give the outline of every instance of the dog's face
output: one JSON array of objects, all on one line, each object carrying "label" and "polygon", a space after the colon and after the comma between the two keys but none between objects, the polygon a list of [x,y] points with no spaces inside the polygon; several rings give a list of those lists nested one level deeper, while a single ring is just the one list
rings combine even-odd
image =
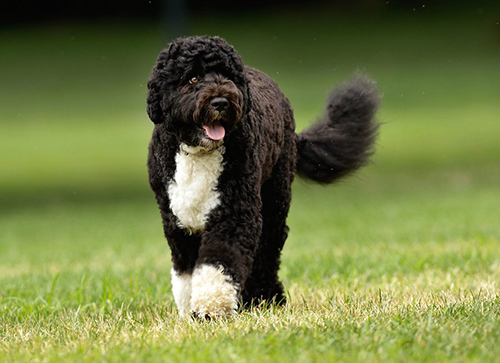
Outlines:
[{"label": "dog's face", "polygon": [[148,84],[147,110],[150,118],[156,124],[163,123],[167,131],[174,134],[182,142],[192,146],[200,146],[208,150],[212,150],[222,145],[225,137],[231,133],[244,114],[248,96],[248,88],[241,59],[234,49],[221,38],[197,37],[175,39],[167,49],[163,50],[159,56]]}]

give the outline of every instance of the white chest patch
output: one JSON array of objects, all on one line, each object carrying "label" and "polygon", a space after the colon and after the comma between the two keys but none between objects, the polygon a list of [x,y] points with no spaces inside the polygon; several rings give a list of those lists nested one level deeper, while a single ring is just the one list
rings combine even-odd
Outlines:
[{"label": "white chest patch", "polygon": [[178,225],[192,233],[198,232],[204,229],[207,220],[211,211],[220,204],[220,196],[217,188],[218,180],[223,170],[223,159],[224,147],[215,150],[211,152],[203,152],[201,148],[196,148],[181,144],[180,150],[176,156],[176,171],[173,180],[171,180],[168,186],[168,193],[170,201],[170,207],[172,211],[178,219]]}]

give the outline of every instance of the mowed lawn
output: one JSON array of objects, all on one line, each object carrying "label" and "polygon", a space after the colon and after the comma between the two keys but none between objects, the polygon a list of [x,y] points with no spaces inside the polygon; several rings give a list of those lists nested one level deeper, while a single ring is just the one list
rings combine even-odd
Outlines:
[{"label": "mowed lawn", "polygon": [[245,62],[263,70],[276,79],[294,107],[299,131],[321,114],[328,89],[360,69],[377,79],[384,100],[378,117],[383,123],[373,164],[335,186],[324,187],[296,180],[289,221],[290,235],[283,253],[281,274],[290,303],[280,310],[273,307],[246,311],[228,320],[206,322],[178,320],[170,288],[170,257],[152,193],[148,189],[145,157],[152,126],[145,113],[146,82],[155,58],[163,44],[160,27],[149,24],[62,24],[0,31],[0,361],[220,361],[237,362],[260,361],[299,362],[352,361],[498,361],[500,347],[500,27],[485,15],[442,18],[417,12],[403,18],[336,20],[326,15],[289,14],[239,18],[193,18],[192,33],[222,35],[238,48]]}]

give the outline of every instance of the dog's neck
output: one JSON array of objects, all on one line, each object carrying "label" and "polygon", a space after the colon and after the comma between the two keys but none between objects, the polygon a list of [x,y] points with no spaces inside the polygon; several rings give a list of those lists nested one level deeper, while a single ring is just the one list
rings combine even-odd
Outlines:
[{"label": "dog's neck", "polygon": [[205,148],[201,146],[191,146],[184,143],[181,143],[179,148],[181,152],[185,153],[187,155],[199,156],[213,153],[215,150],[219,150],[223,153],[224,149],[223,147],[210,150]]}]

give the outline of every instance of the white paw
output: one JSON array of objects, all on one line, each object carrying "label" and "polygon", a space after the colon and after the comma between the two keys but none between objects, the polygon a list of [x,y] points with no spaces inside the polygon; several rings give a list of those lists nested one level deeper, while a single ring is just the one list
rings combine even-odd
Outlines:
[{"label": "white paw", "polygon": [[192,289],[191,284],[192,276],[189,274],[180,274],[172,268],[171,273],[172,290],[174,297],[175,302],[178,308],[180,316],[184,318],[188,317],[191,312],[191,291]]},{"label": "white paw", "polygon": [[227,316],[234,314],[238,307],[238,286],[232,281],[231,277],[223,273],[223,268],[205,264],[196,267],[193,273],[191,283],[191,311],[197,315],[203,317],[209,316],[213,318]]}]

